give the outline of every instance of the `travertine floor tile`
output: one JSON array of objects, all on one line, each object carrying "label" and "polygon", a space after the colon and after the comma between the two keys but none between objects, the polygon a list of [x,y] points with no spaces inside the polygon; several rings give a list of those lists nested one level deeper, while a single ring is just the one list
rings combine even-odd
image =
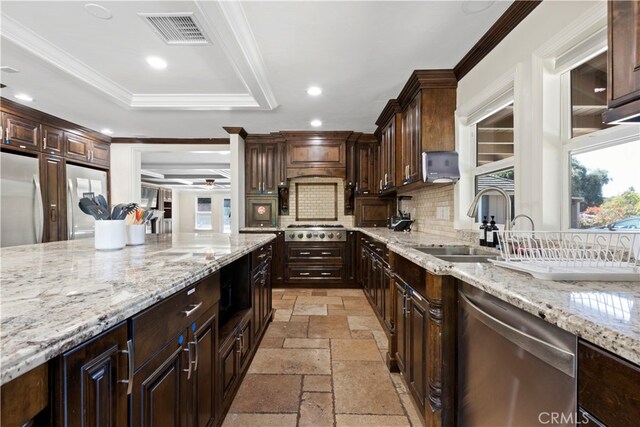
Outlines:
[{"label": "travertine floor tile", "polygon": [[349,328],[353,330],[383,331],[378,319],[374,316],[347,316],[348,320]]},{"label": "travertine floor tile", "polygon": [[352,297],[364,297],[364,292],[360,289],[328,289],[326,295],[329,296]]},{"label": "travertine floor tile", "polygon": [[232,413],[297,413],[298,409],[298,402],[301,386],[302,377],[299,375],[261,375],[247,374],[244,379],[237,393],[229,410]]},{"label": "travertine floor tile", "polygon": [[391,372],[393,373],[390,373],[392,381],[393,382],[395,387],[398,394],[406,394],[407,390],[403,379],[401,374],[396,372]]},{"label": "travertine floor tile", "polygon": [[381,361],[377,362],[369,361],[332,361],[334,383],[335,409],[336,413],[360,414],[403,415],[403,409],[388,372],[385,364]]},{"label": "travertine floor tile", "polygon": [[410,427],[410,423],[406,416],[380,415],[359,415],[337,414],[336,417],[336,427],[370,427],[374,426],[379,427]]},{"label": "travertine floor tile", "polygon": [[275,312],[273,320],[276,321],[285,322],[289,322],[291,317],[292,313],[293,310],[289,309],[276,309]]},{"label": "travertine floor tile", "polygon": [[379,351],[375,342],[373,339],[331,339],[332,361],[347,360],[357,360],[382,361]]},{"label": "travertine floor tile", "polygon": [[304,304],[308,305],[319,304],[325,304],[323,305],[334,304],[341,305],[343,302],[341,297],[331,296],[299,296],[296,301],[296,304]]},{"label": "travertine floor tile", "polygon": [[285,338],[282,337],[274,338],[263,337],[263,338],[260,344],[260,348],[282,348]]},{"label": "travertine floor tile", "polygon": [[351,330],[351,338],[356,339],[374,339],[374,337],[372,331],[362,330]]},{"label": "travertine floor tile", "polygon": [[379,349],[384,351],[388,350],[389,346],[389,340],[387,336],[384,331],[379,331],[375,330],[377,331],[372,331],[373,336],[377,344]]},{"label": "travertine floor tile", "polygon": [[331,376],[327,375],[305,375],[303,381],[303,391],[328,392],[332,392]]},{"label": "travertine floor tile", "polygon": [[244,414],[228,413],[224,421],[223,427],[246,427],[250,426],[261,427],[295,427],[297,422],[297,414]]},{"label": "travertine floor tile", "polygon": [[329,349],[330,345],[329,339],[325,338],[285,338],[283,346],[285,348],[320,348]]},{"label": "travertine floor tile", "polygon": [[303,304],[299,302],[296,302],[293,312],[294,315],[322,315],[326,316],[328,314],[327,305],[325,304]]},{"label": "travertine floor tile", "polygon": [[331,374],[330,359],[330,351],[327,349],[279,349],[259,348],[254,357],[248,371],[250,373],[275,374]]},{"label": "travertine floor tile", "polygon": [[312,289],[285,289],[284,294],[284,296],[311,296],[313,291]]},{"label": "travertine floor tile", "polygon": [[270,338],[281,337],[285,338],[290,337],[294,337],[303,338],[307,336],[307,324],[300,322],[272,322],[269,326],[266,332],[265,337]]},{"label": "travertine floor tile", "polygon": [[333,426],[333,402],[331,393],[304,392],[300,406],[300,415],[299,426],[311,426],[315,427],[328,426]]},{"label": "travertine floor tile", "polygon": [[294,298],[290,299],[273,300],[272,305],[274,309],[293,309],[296,299]]},{"label": "travertine floor tile", "polygon": [[350,338],[350,329],[347,321],[347,317],[335,316],[310,316],[308,328],[308,338]]},{"label": "travertine floor tile", "polygon": [[368,301],[364,297],[360,298],[352,297],[343,297],[343,304],[346,309],[358,310],[362,310],[373,311]]},{"label": "travertine floor tile", "polygon": [[327,291],[325,290],[314,290],[316,289],[312,290],[312,296],[327,296]]},{"label": "travertine floor tile", "polygon": [[309,321],[309,316],[307,315],[292,315],[290,321],[291,322],[301,322],[308,323]]},{"label": "travertine floor tile", "polygon": [[369,309],[343,309],[333,308],[329,307],[328,315],[333,316],[337,315],[342,316],[371,316],[375,313]]},{"label": "travertine floor tile", "polygon": [[414,427],[419,427],[424,425],[424,421],[419,415],[419,413],[416,407],[410,394],[401,394],[400,396],[402,404],[406,411],[411,422]]}]

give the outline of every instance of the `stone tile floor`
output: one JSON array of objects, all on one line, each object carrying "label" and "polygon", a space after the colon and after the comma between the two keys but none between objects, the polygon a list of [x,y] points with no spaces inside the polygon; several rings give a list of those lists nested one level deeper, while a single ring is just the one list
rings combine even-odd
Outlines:
[{"label": "stone tile floor", "polygon": [[384,362],[387,348],[387,339],[362,291],[357,289],[273,289],[274,320],[269,326],[227,415],[222,427],[313,426],[422,426],[421,421],[401,375],[389,372]]}]

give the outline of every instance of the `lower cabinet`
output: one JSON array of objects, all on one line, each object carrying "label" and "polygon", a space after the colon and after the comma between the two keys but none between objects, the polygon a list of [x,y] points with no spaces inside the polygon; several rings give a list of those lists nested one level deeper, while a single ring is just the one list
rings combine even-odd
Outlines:
[{"label": "lower cabinet", "polygon": [[198,427],[212,426],[217,418],[216,406],[218,393],[215,379],[217,370],[216,359],[218,347],[218,337],[217,306],[214,306],[200,317],[191,327],[195,352],[195,360],[193,368],[190,405],[192,425]]},{"label": "lower cabinet", "polygon": [[254,349],[252,335],[252,313],[248,310],[240,321],[236,328],[230,333],[226,335],[224,340],[220,345],[218,358],[219,362],[219,381],[221,393],[221,414],[225,414],[231,404],[232,400],[239,385],[242,374],[248,367]]},{"label": "lower cabinet", "polygon": [[408,328],[406,329],[408,345],[408,356],[405,367],[405,377],[415,401],[424,412],[426,402],[427,380],[426,374],[428,334],[428,305],[424,298],[417,293],[410,289],[407,298]]},{"label": "lower cabinet", "polygon": [[55,395],[54,412],[55,425],[64,426],[86,426],[90,425],[111,426],[127,426],[128,409],[127,404],[131,384],[132,356],[128,351],[131,347],[131,341],[128,341],[128,328],[126,323],[122,323],[87,342],[65,353],[57,360]]}]

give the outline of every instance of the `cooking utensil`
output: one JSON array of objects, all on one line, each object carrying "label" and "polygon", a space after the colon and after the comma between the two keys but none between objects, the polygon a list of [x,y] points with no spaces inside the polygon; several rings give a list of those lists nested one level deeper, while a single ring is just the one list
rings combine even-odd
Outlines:
[{"label": "cooking utensil", "polygon": [[83,197],[79,201],[79,206],[83,213],[93,216],[97,220],[106,220],[110,219],[109,212],[101,207],[96,202],[91,199]]},{"label": "cooking utensil", "polygon": [[108,204],[106,198],[102,195],[100,194],[99,193],[95,199],[96,203],[102,208],[107,211],[109,211],[109,209]]}]

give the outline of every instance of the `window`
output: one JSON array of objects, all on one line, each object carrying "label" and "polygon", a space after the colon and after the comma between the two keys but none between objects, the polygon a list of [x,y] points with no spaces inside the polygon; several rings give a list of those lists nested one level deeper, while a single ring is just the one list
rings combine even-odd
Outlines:
[{"label": "window", "polygon": [[212,230],[212,201],[211,197],[196,197],[195,222],[195,230]]},{"label": "window", "polygon": [[[514,109],[513,102],[509,102],[506,106],[501,107],[488,116],[478,121],[473,128],[476,154],[475,162],[476,166],[474,171],[475,181],[474,195],[487,187],[496,187],[502,189],[510,196],[512,203],[512,209],[511,216],[513,217],[515,203],[514,170]],[[481,198],[478,208],[478,215],[475,220],[479,224],[485,215],[489,221],[493,215],[497,224],[503,224],[507,221],[504,215],[505,202],[502,196],[496,193],[488,193]]]},{"label": "window", "polygon": [[223,201],[223,211],[222,209],[223,217],[222,221],[223,227],[223,232],[226,233],[231,233],[231,202],[229,198],[225,198]]},{"label": "window", "polygon": [[567,228],[623,230],[631,228],[640,216],[640,177],[637,160],[640,156],[640,128],[634,125],[616,126],[602,123],[602,113],[606,110],[607,98],[607,68],[605,51],[598,52],[585,61],[578,60],[578,64],[563,74],[563,90],[566,95],[563,108],[567,108],[563,131],[564,175],[567,181],[564,192],[563,223]]}]

